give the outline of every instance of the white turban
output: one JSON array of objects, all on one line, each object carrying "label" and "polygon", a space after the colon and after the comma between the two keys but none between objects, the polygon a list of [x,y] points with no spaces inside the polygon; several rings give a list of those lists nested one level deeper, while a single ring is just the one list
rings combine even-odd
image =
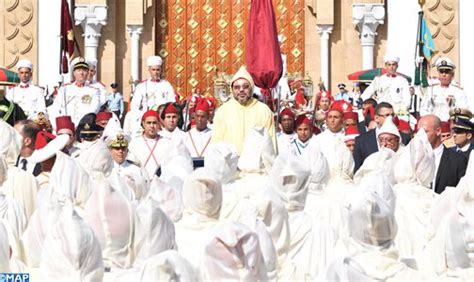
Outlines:
[{"label": "white turban", "polygon": [[292,155],[279,155],[273,165],[270,175],[275,187],[285,202],[286,206],[289,211],[299,210],[303,210],[304,208],[308,191],[308,183],[310,172],[309,166],[301,159]]},{"label": "white turban", "polygon": [[397,127],[394,123],[392,118],[391,117],[387,117],[384,122],[380,129],[379,129],[377,133],[377,137],[382,134],[387,133],[391,134],[398,137],[399,138],[401,138],[399,131]]},{"label": "white turban", "polygon": [[162,62],[162,58],[159,56],[151,56],[147,58],[147,65],[148,67],[155,66],[161,66],[163,61]]},{"label": "white turban", "polygon": [[348,223],[350,236],[355,240],[360,243],[376,246],[390,246],[396,236],[397,226],[394,214],[394,208],[375,192],[360,192],[364,193],[357,199],[352,202],[349,209],[349,214]]},{"label": "white turban", "polygon": [[234,222],[222,222],[215,227],[210,237],[205,245],[204,255],[201,265],[201,271],[203,280],[224,280],[257,281],[263,281],[267,280],[266,267],[261,252],[257,235],[253,232],[245,225]]},{"label": "white turban", "polygon": [[384,63],[390,62],[394,62],[398,63],[400,59],[398,56],[391,54],[386,54],[384,57]]},{"label": "white turban", "polygon": [[102,281],[104,270],[102,260],[101,249],[93,231],[70,207],[65,207],[58,220],[51,228],[44,242],[44,246],[41,258],[40,267],[43,273],[50,279],[90,281]]},{"label": "white turban", "polygon": [[220,210],[222,205],[222,188],[220,182],[214,179],[206,172],[204,168],[202,168],[195,171],[190,175],[186,179],[183,186],[183,201],[186,213],[198,215],[204,220],[209,219],[219,219]]},{"label": "white turban", "polygon": [[238,167],[242,172],[259,173],[268,173],[270,170],[274,160],[275,154],[273,144],[270,136],[267,129],[263,127],[256,127],[251,130],[247,135],[245,139],[242,152],[238,161]]},{"label": "white turban", "polygon": [[17,70],[20,70],[20,68],[27,68],[31,70],[33,69],[33,65],[31,61],[27,59],[22,59],[18,61],[16,66]]},{"label": "white turban", "polygon": [[167,250],[176,248],[175,235],[175,230],[173,222],[170,219],[160,208],[158,203],[151,198],[147,198],[145,201],[141,202],[137,209],[137,227],[135,230],[135,236],[134,247],[136,256],[134,265],[143,264],[147,259],[152,257],[155,255]]}]

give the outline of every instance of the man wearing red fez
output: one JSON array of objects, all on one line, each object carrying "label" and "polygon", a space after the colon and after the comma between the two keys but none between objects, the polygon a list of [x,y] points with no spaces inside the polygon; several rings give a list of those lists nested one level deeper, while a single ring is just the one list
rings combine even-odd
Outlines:
[{"label": "man wearing red fez", "polygon": [[315,119],[317,124],[322,129],[325,121],[327,111],[328,111],[330,106],[333,101],[333,98],[329,91],[323,91],[319,93],[319,97],[316,103],[317,106]]},{"label": "man wearing red fez", "polygon": [[353,126],[357,127],[358,123],[358,113],[356,112],[352,112],[346,112],[343,114],[344,128],[346,128],[349,126]]},{"label": "man wearing red fez", "polygon": [[112,117],[112,113],[110,112],[98,112],[96,118],[96,124],[102,127],[103,128],[105,128],[108,122]]},{"label": "man wearing red fez", "polygon": [[441,142],[448,148],[454,147],[455,145],[452,134],[451,125],[449,121],[442,121],[441,124]]},{"label": "man wearing red fez", "polygon": [[291,150],[292,154],[299,156],[302,155],[309,143],[312,138],[313,132],[313,126],[311,120],[305,115],[301,115],[296,118],[295,124],[297,137],[297,138],[293,139],[292,144]]},{"label": "man wearing red fez", "polygon": [[69,136],[69,140],[67,144],[66,145],[69,155],[73,154],[79,150],[79,148],[74,146],[74,143],[76,139],[75,129],[75,125],[72,121],[70,116],[61,116],[56,118],[56,132],[58,135],[62,134],[66,134]]},{"label": "man wearing red fez", "polygon": [[176,104],[172,103],[167,103],[163,109],[160,116],[161,118],[163,127],[161,131],[159,132],[160,136],[173,140],[176,144],[184,140],[185,134],[177,125],[182,122],[181,119],[181,114],[180,110]]},{"label": "man wearing red fez", "polygon": [[291,144],[296,137],[295,128],[295,116],[293,112],[288,108],[284,108],[280,113],[279,118],[280,128],[281,130],[277,133],[278,149],[278,154],[290,153],[292,145]]},{"label": "man wearing red fez", "polygon": [[338,103],[342,101],[337,101],[331,105],[326,115],[325,123],[327,128],[320,134],[314,137],[311,142],[316,143],[313,145],[319,146],[319,147],[326,158],[330,158],[333,152],[323,149],[326,148],[331,148],[333,144],[337,144],[343,141],[344,139],[343,115],[344,113],[343,103]]},{"label": "man wearing red fez", "polygon": [[155,175],[157,170],[160,166],[160,162],[168,147],[163,143],[170,143],[166,138],[160,138],[159,132],[160,128],[160,117],[157,111],[149,110],[143,114],[142,119],[143,134],[139,137],[133,138],[129,145],[129,155],[131,160],[135,160],[140,163],[142,167],[146,169],[148,174],[151,178]]},{"label": "man wearing red fez", "polygon": [[184,139],[184,143],[190,153],[191,157],[196,158],[204,157],[206,153],[206,150],[211,140],[212,131],[208,126],[208,122],[210,114],[210,107],[209,103],[206,98],[202,98],[197,100],[194,116],[195,126],[186,133]]},{"label": "man wearing red fez", "polygon": [[351,152],[351,154],[354,150],[355,144],[355,138],[360,135],[359,134],[358,128],[356,126],[350,125],[345,130],[345,134],[344,141],[347,147]]}]

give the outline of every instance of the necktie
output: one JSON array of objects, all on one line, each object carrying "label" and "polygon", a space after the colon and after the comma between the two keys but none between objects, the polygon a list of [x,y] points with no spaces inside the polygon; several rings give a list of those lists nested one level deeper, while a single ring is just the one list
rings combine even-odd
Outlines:
[{"label": "necktie", "polygon": [[22,166],[21,169],[25,171],[27,171],[27,160],[26,159],[22,159],[21,162]]}]

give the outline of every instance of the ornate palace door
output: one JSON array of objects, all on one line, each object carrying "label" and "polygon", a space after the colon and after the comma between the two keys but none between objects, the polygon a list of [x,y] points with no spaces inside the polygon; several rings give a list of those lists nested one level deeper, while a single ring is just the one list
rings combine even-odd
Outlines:
[{"label": "ornate palace door", "polygon": [[[165,58],[164,74],[181,96],[186,96],[196,88],[200,88],[204,92],[213,94],[213,81],[217,71],[232,75],[240,66],[245,64],[245,56],[247,23],[250,7],[250,0],[243,1],[239,0],[171,0],[169,1],[157,1],[156,8],[156,53]],[[287,57],[287,73],[304,73],[304,0],[273,0],[279,34],[282,38],[281,50]]]}]

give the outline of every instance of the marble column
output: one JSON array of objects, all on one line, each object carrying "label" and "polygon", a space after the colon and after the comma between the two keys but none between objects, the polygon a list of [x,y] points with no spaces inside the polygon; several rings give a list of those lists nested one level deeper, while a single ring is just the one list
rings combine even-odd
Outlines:
[{"label": "marble column", "polygon": [[101,36],[101,28],[107,24],[107,6],[99,5],[94,5],[76,5],[74,12],[75,25],[81,25],[83,30],[84,44],[84,56],[87,60],[94,61],[98,62],[97,54],[97,50],[99,45],[99,41]]},{"label": "marble column", "polygon": [[140,36],[143,30],[143,26],[141,25],[127,25],[127,32],[129,33],[131,40],[131,73],[132,81],[134,82],[138,80],[139,80],[139,71],[140,67],[139,62],[139,52],[140,40]]},{"label": "marble column", "polygon": [[317,30],[320,35],[320,65],[321,79],[325,87],[325,89],[329,89],[329,38],[331,33],[333,29],[333,25],[329,24],[317,24]]},{"label": "marble column", "polygon": [[369,69],[374,68],[374,51],[375,39],[377,34],[376,30],[379,25],[384,23],[385,15],[385,11],[384,4],[370,3],[363,4],[353,4],[352,16],[353,22],[357,27],[360,33],[360,37],[362,50],[362,69]]}]

